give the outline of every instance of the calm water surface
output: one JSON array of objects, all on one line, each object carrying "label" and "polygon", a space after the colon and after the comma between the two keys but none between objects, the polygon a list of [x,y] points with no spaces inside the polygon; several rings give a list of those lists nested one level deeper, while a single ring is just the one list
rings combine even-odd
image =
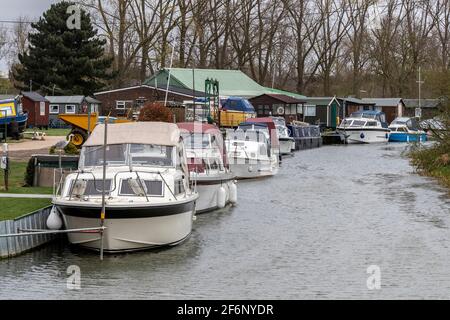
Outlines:
[{"label": "calm water surface", "polygon": [[[192,236],[182,245],[165,250],[110,256],[100,263],[98,255],[59,243],[13,259],[0,261],[0,298],[51,299],[108,299],[112,298],[137,299],[210,299],[283,298],[288,299],[369,298],[450,298],[450,198],[448,193],[431,179],[415,175],[406,158],[401,155],[406,145],[331,146],[299,152],[284,160],[282,168],[276,177],[260,180],[239,182],[239,203],[236,207],[198,216]],[[71,264],[81,267],[81,290],[75,291],[66,289],[67,269]],[[367,267],[377,264],[381,270],[381,290],[367,290]]]}]

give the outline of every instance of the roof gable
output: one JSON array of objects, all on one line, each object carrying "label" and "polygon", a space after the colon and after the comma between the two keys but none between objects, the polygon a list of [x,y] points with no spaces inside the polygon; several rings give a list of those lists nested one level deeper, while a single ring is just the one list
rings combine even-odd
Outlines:
[{"label": "roof gable", "polygon": [[234,95],[235,96],[242,96],[246,97],[259,95],[265,92],[266,89],[253,80],[240,70],[199,69],[172,68],[168,68],[162,70],[156,75],[145,81],[145,84],[150,85],[154,85],[157,80],[158,87],[162,84],[167,84],[167,79],[170,69],[170,84],[180,83],[184,87],[190,89],[195,85],[196,90],[205,90],[205,79],[214,79],[219,81],[219,94],[226,96]]},{"label": "roof gable", "polygon": [[48,100],[44,97],[38,93],[36,92],[23,92],[22,95],[23,96],[35,102],[48,102]]},{"label": "roof gable", "polygon": [[44,97],[51,103],[58,104],[81,104],[85,99],[85,97],[80,95],[75,95],[73,96],[48,96]]},{"label": "roof gable", "polygon": [[283,103],[288,104],[299,104],[304,102],[304,100],[301,100],[294,97],[283,94],[273,94],[265,93],[265,94],[255,97],[254,99],[266,96],[274,99]]},{"label": "roof gable", "polygon": [[389,107],[396,107],[400,104],[398,103],[402,103],[402,98],[363,98],[362,101],[370,103],[382,107],[382,106]]},{"label": "roof gable", "polygon": [[[422,109],[423,108],[437,108],[440,106],[441,102],[439,99],[421,99],[420,104]],[[404,99],[403,101],[405,105],[406,108],[418,108],[419,106],[419,99]]]}]

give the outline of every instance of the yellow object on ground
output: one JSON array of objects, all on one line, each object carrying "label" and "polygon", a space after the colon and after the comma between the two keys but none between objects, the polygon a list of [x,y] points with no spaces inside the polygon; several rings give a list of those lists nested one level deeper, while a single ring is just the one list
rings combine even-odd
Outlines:
[{"label": "yellow object on ground", "polygon": [[246,119],[255,117],[255,113],[247,113],[239,111],[232,111],[228,110],[230,111],[221,111],[219,112],[220,116],[220,126],[223,127],[236,127],[241,123],[246,121]]},{"label": "yellow object on ground", "polygon": [[[59,119],[72,126],[72,130],[68,136],[71,136],[70,140],[73,144],[79,148],[83,145],[87,138],[88,128],[88,122],[89,124],[90,130],[88,131],[92,132],[96,125],[98,121],[98,117],[97,113],[92,113],[89,118],[88,114],[62,114],[58,115]],[[114,123],[122,123],[131,122],[133,121],[125,118],[114,118]]]}]

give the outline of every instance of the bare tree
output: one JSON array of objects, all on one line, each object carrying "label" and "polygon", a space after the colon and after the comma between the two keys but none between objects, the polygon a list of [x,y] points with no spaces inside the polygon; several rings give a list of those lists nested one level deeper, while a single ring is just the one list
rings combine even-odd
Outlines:
[{"label": "bare tree", "polygon": [[342,41],[347,31],[349,24],[347,19],[346,21],[346,3],[342,0],[325,0],[316,2],[319,10],[322,21],[322,24],[319,30],[320,33],[314,49],[319,63],[319,69],[322,80],[323,88],[323,94],[327,96],[331,95],[331,78],[333,70],[339,57]]}]

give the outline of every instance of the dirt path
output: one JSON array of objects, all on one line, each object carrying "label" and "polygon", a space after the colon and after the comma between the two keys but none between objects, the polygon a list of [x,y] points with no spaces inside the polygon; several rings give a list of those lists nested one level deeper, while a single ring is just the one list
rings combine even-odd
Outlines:
[{"label": "dirt path", "polygon": [[66,137],[58,136],[48,136],[43,140],[26,140],[22,142],[16,143],[12,143],[8,145],[9,149],[9,156],[11,160],[21,160],[25,161],[29,159],[33,154],[48,154],[50,147],[54,145],[59,141],[67,139]]}]

